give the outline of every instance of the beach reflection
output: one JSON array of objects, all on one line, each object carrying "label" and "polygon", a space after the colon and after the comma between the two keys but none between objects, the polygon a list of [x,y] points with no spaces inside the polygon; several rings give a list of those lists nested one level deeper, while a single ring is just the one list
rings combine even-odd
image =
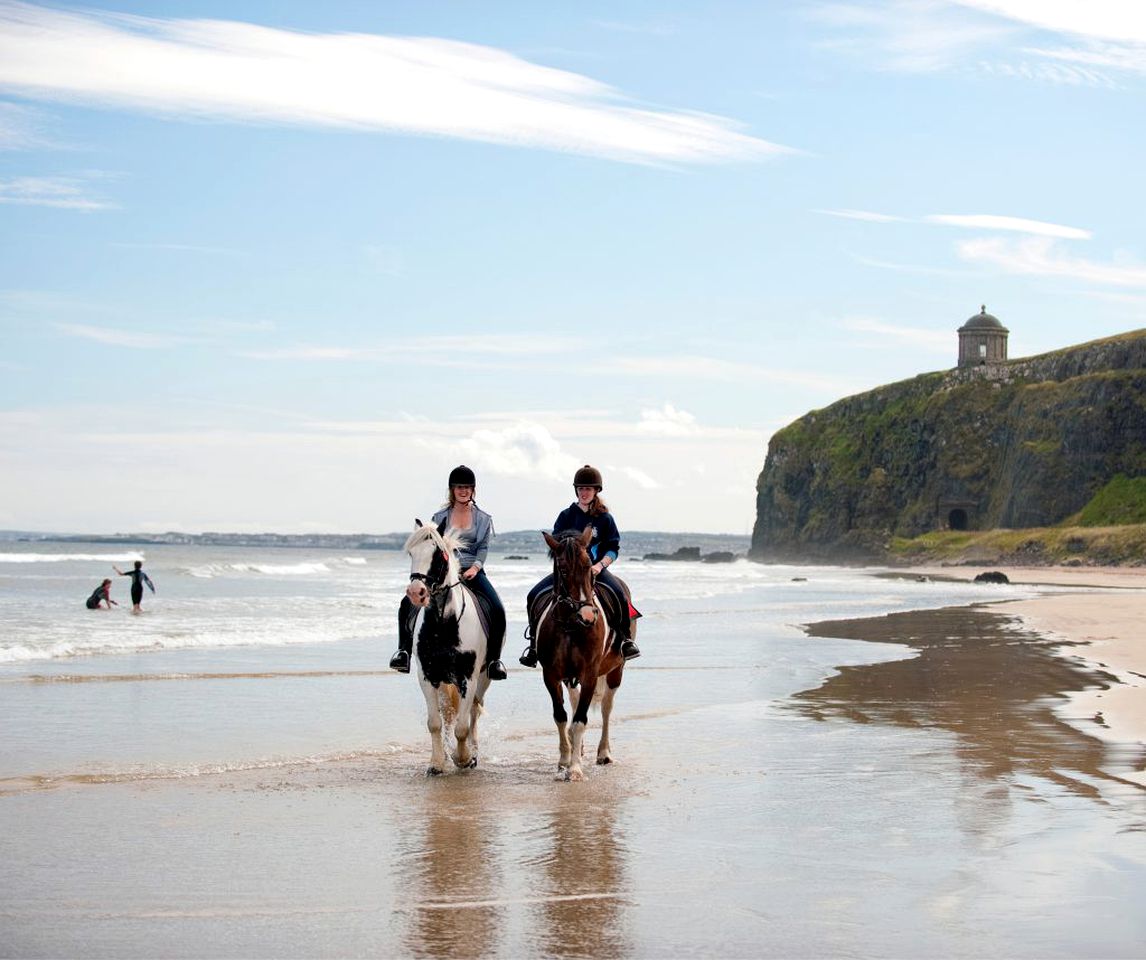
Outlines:
[{"label": "beach reflection", "polygon": [[912,659],[845,668],[818,687],[793,697],[800,710],[815,718],[842,717],[860,723],[872,722],[947,730],[956,735],[955,750],[966,769],[987,782],[1010,781],[1022,773],[1045,778],[1081,795],[1097,796],[1095,781],[1116,779],[1103,772],[1104,746],[1058,719],[1052,709],[1054,699],[1110,680],[1101,674],[1082,669],[1051,653],[1051,642],[1015,630],[1012,620],[996,610],[956,608],[902,613],[871,619],[820,622],[807,628],[811,636],[866,640],[904,644],[920,652]]},{"label": "beach reflection", "polygon": [[596,795],[573,785],[563,785],[554,792],[554,803],[546,813],[544,846],[537,873],[530,880],[542,902],[535,915],[533,955],[572,957],[615,957],[632,955],[624,920],[627,850],[611,791]]},{"label": "beach reflection", "polygon": [[403,839],[402,884],[408,894],[403,899],[408,911],[401,937],[405,956],[463,958],[497,955],[505,917],[504,905],[498,901],[503,885],[494,851],[489,842],[496,825],[492,810],[487,808],[492,796],[479,777],[456,775],[428,782],[420,806],[409,814],[410,833]]}]

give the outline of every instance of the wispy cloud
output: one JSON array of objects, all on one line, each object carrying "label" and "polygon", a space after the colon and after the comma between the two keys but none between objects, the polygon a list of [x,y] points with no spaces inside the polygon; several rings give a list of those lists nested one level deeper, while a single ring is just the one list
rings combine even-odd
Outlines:
[{"label": "wispy cloud", "polygon": [[[973,68],[988,74],[1058,84],[1116,87],[1114,81],[1094,67],[1146,71],[1146,7],[1126,0],[1097,0],[1093,3],[1055,0],[889,0],[873,3],[828,3],[815,8],[815,17],[835,32],[821,45],[855,55],[877,69],[914,73]],[[1027,38],[1057,34],[1069,45],[1057,50],[1024,42]]]},{"label": "wispy cloud", "polygon": [[850,209],[818,209],[813,212],[844,219],[883,223],[890,222],[909,222],[909,218],[864,210]]},{"label": "wispy cloud", "polygon": [[1070,239],[1089,239],[1093,236],[1090,231],[1084,229],[1018,217],[982,214],[978,215],[962,215],[937,214],[924,217],[926,222],[972,229],[1018,232],[1033,235]]},{"label": "wispy cloud", "polygon": [[999,238],[977,238],[960,242],[957,246],[957,254],[966,261],[988,264],[1013,274],[1061,277],[1084,280],[1104,285],[1126,287],[1146,287],[1146,266],[1124,257],[1108,264],[1069,255],[1062,250],[1060,244],[1052,238],[1031,237],[1018,240]]},{"label": "wispy cloud", "polygon": [[84,211],[95,211],[115,207],[111,203],[90,193],[90,184],[82,178],[26,176],[0,181],[0,203],[41,206]]},{"label": "wispy cloud", "polygon": [[191,338],[78,324],[62,323],[54,323],[55,329],[67,335],[90,340],[108,345],[138,349],[161,349],[195,342]]},{"label": "wispy cloud", "polygon": [[1014,232],[1068,239],[1089,239],[1093,236],[1089,230],[1043,221],[1006,215],[984,214],[928,214],[919,219],[864,210],[834,209],[818,209],[813,212],[841,218],[880,223],[923,223],[972,229]]},{"label": "wispy cloud", "polygon": [[627,102],[615,89],[583,75],[535,64],[496,48],[443,39],[356,34],[308,34],[235,21],[158,19],[115,14],[64,12],[17,2],[0,3],[0,87],[24,96],[83,102],[166,115],[204,117],[243,122],[296,124],[445,136],[597,156],[635,163],[695,163],[759,159],[793,151],[743,132],[728,118],[679,110],[646,108]]},{"label": "wispy cloud", "polygon": [[951,349],[951,334],[948,330],[939,331],[932,329],[895,324],[869,317],[846,317],[838,323],[843,329],[866,334],[876,334],[880,339],[874,342],[869,336],[863,341],[866,345],[882,347],[889,340],[927,349],[939,353],[949,353]]},{"label": "wispy cloud", "polygon": [[52,145],[42,133],[39,114],[30,108],[10,103],[0,102],[0,151],[32,149]]},{"label": "wispy cloud", "polygon": [[821,374],[773,367],[719,358],[690,355],[668,355],[664,356],[637,356],[615,357],[599,363],[585,374],[611,376],[621,374],[629,376],[680,377],[689,380],[743,381],[783,383],[818,390],[838,390],[842,386],[840,379],[828,377]]},{"label": "wispy cloud", "polygon": [[404,362],[415,358],[422,363],[447,366],[488,365],[488,361],[477,358],[519,358],[558,354],[573,348],[577,342],[574,338],[529,334],[489,334],[479,335],[442,335],[390,338],[383,344],[345,345],[299,345],[261,350],[240,351],[238,355],[250,359],[269,361],[308,361]]},{"label": "wispy cloud", "polygon": [[637,426],[638,432],[666,436],[678,436],[694,434],[700,432],[694,415],[679,409],[667,402],[660,408],[646,408],[641,411],[641,419]]}]

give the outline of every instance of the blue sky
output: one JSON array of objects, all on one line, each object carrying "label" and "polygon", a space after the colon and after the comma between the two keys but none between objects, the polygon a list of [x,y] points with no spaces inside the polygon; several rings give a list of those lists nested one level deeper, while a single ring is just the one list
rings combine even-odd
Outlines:
[{"label": "blue sky", "polygon": [[957,327],[983,303],[1010,328],[1013,357],[1146,326],[1143,93],[1146,88],[1146,4],[1020,0],[683,4],[655,3],[114,2],[92,7],[0,3],[0,527],[91,532],[184,530],[385,531],[404,529],[441,502],[447,470],[463,461],[479,472],[479,500],[504,530],[546,526],[571,498],[571,472],[583,462],[599,466],[621,528],[748,533],[754,517],[754,485],[772,432],[808,411],[880,384],[955,365]]}]

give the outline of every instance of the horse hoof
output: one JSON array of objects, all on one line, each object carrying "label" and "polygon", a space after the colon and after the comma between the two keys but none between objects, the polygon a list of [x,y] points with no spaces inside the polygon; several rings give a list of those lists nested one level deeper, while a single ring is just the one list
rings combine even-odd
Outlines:
[{"label": "horse hoof", "polygon": [[467,762],[459,766],[463,769],[475,769],[478,765],[478,759],[476,756],[472,758]]},{"label": "horse hoof", "polygon": [[445,772],[441,769],[430,765],[426,772],[426,777],[432,777],[441,776]]},{"label": "horse hoof", "polygon": [[613,763],[611,756],[602,756],[597,758],[597,765],[605,765]]},{"label": "horse hoof", "polygon": [[570,769],[566,774],[566,780],[569,782],[582,782],[585,778],[583,771]]}]

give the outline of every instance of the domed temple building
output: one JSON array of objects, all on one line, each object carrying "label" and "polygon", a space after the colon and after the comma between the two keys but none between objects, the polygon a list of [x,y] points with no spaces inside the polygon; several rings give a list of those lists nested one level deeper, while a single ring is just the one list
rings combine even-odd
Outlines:
[{"label": "domed temple building", "polygon": [[987,313],[984,304],[980,313],[972,316],[958,329],[959,340],[958,367],[973,367],[1007,360],[1007,345],[1009,330],[1003,326],[997,318]]}]

